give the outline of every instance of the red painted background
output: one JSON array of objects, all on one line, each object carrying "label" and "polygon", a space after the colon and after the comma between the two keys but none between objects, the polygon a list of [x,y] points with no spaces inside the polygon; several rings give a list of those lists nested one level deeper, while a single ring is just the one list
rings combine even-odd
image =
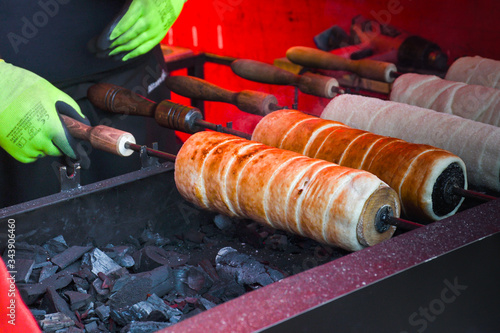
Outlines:
[{"label": "red painted background", "polygon": [[[284,57],[287,48],[298,45],[314,47],[313,36],[336,24],[349,31],[351,19],[358,14],[387,23],[435,42],[448,54],[450,62],[463,55],[479,55],[500,60],[500,27],[499,23],[500,11],[500,0],[480,0],[476,1],[456,0],[425,1],[419,0],[354,0],[350,1],[336,0],[189,0],[167,39],[163,43],[190,48],[196,51],[212,53],[240,58],[248,58],[270,63],[276,58]],[[291,106],[293,99],[293,88],[258,84],[236,77],[229,68],[220,65],[206,64],[206,80],[235,91],[250,89],[268,92],[276,95],[280,104]],[[250,132],[258,121],[259,117],[246,114],[227,104],[207,102],[206,118],[211,121],[222,122],[233,120],[235,128]],[[299,109],[315,112],[320,112],[328,100],[321,99],[301,94],[299,98]],[[174,95],[173,99],[188,104],[187,100]],[[185,74],[180,71],[173,75]]]}]

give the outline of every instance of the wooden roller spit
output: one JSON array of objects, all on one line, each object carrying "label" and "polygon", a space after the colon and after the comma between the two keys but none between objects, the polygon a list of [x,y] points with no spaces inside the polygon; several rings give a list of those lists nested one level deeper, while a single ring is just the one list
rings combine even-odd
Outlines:
[{"label": "wooden roller spit", "polygon": [[500,89],[500,61],[480,57],[479,55],[474,57],[463,57],[456,60],[450,67],[445,77],[446,80],[461,82],[474,85],[480,85],[493,88]]},{"label": "wooden roller spit", "polygon": [[377,229],[377,222],[383,212],[392,211],[395,216],[399,216],[400,208],[397,193],[375,176],[365,171],[346,168],[326,161],[309,158],[294,152],[279,149],[225,134],[213,132],[200,132],[191,136],[183,145],[177,156],[175,167],[175,180],[177,188],[185,199],[203,208],[239,218],[249,218],[261,223],[309,237],[321,242],[353,251],[378,243],[391,237],[395,227],[388,227],[383,230]]},{"label": "wooden roller spit", "polygon": [[339,121],[349,126],[379,134],[399,138],[409,142],[426,144],[444,149],[453,153],[462,158],[467,168],[467,178],[469,183],[480,189],[488,189],[500,192],[500,133],[500,128],[456,116],[405,104],[361,96],[349,95],[342,95],[332,100],[326,107],[322,114],[321,118]]},{"label": "wooden roller spit", "polygon": [[372,60],[368,59],[356,60],[347,59],[327,52],[312,48],[296,46],[289,49],[286,53],[287,58],[294,63],[305,67],[332,70],[349,71],[357,74],[362,77],[379,81],[391,83],[397,75],[397,70],[394,64],[385,62]]},{"label": "wooden roller spit", "polygon": [[453,187],[466,188],[466,178],[464,162],[456,156],[444,150],[426,145],[412,144],[399,139],[387,137],[352,128],[338,122],[322,119],[293,110],[281,110],[264,117],[255,128],[252,139],[274,147],[291,150],[313,158],[323,159],[347,167],[365,170],[374,174],[398,192],[402,207],[402,214],[411,219],[422,221],[434,221],[453,215],[458,209],[463,199],[451,192]]},{"label": "wooden roller spit", "polygon": [[127,89],[112,84],[104,83],[100,83],[92,86],[88,89],[87,94],[88,99],[97,107],[103,110],[115,113],[122,114],[154,117],[156,121],[160,126],[188,133],[193,133],[207,129],[228,133],[249,139],[249,134],[226,127],[208,122],[203,120],[203,116],[197,108],[182,105],[166,100],[156,103]]},{"label": "wooden roller spit", "polygon": [[337,80],[333,78],[321,75],[310,73],[305,73],[302,75],[298,75],[272,65],[252,60],[240,59],[242,60],[236,60],[231,63],[231,67],[234,73],[243,78],[262,83],[280,85],[287,85],[296,86],[300,91],[304,93],[326,98],[332,98],[343,91],[339,88],[339,84]]},{"label": "wooden roller spit", "polygon": [[270,113],[274,110],[272,106],[278,104],[276,97],[272,95],[256,91],[246,90],[239,92],[234,92],[217,86],[204,80],[195,77],[187,76],[170,76],[165,79],[165,83],[170,90],[177,94],[190,98],[228,103],[236,106],[242,111],[249,113],[263,116]]},{"label": "wooden roller spit", "polygon": [[465,118],[489,124],[496,126],[500,126],[500,90],[479,85],[474,85],[458,82],[444,80],[436,76],[413,74],[404,74],[394,82],[390,97],[392,101],[404,103],[430,109],[437,111],[456,115]]},{"label": "wooden roller spit", "polygon": [[94,148],[108,152],[120,156],[130,156],[134,151],[130,149],[126,145],[129,143],[135,144],[136,140],[132,134],[117,129],[102,125],[92,127],[84,124],[70,117],[64,115],[60,115],[69,131],[72,136],[79,139],[89,141]]}]

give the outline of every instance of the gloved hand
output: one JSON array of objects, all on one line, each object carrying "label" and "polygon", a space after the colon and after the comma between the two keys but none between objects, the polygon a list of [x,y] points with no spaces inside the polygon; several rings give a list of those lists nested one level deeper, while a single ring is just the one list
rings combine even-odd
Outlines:
[{"label": "gloved hand", "polygon": [[28,163],[46,155],[60,156],[61,152],[74,159],[78,158],[75,148],[76,143],[69,133],[60,118],[58,112],[88,124],[78,105],[73,99],[44,79],[31,72],[4,62],[0,58],[0,146],[5,149],[8,153],[21,162]]},{"label": "gloved hand", "polygon": [[122,10],[112,22],[108,25],[90,48],[102,56],[104,54],[115,57],[124,61],[144,54],[148,52],[162,40],[179,15],[186,0],[129,0]]}]

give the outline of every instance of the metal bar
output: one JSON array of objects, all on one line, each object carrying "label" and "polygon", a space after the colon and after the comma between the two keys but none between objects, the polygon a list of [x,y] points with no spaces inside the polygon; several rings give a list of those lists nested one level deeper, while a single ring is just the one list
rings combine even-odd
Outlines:
[{"label": "metal bar", "polygon": [[125,146],[128,149],[130,149],[140,153],[141,149],[141,148],[145,148],[148,154],[148,155],[156,157],[161,158],[168,161],[174,162],[176,158],[176,156],[172,154],[149,148],[148,147],[135,144],[126,141]]},{"label": "metal bar", "polygon": [[460,196],[467,198],[479,200],[485,202],[486,202],[498,199],[497,197],[492,196],[481,193],[474,191],[468,190],[458,187],[454,187],[453,189],[453,193]]},{"label": "metal bar", "polygon": [[233,61],[237,60],[237,58],[226,56],[222,56],[214,54],[209,53],[205,53],[205,61],[217,64],[225,65],[226,66],[230,66]]},{"label": "metal bar", "polygon": [[251,134],[232,129],[232,128],[225,127],[221,125],[217,125],[203,120],[197,120],[196,122],[198,125],[211,130],[223,133],[225,133],[241,137],[246,139],[249,140],[251,139]]}]

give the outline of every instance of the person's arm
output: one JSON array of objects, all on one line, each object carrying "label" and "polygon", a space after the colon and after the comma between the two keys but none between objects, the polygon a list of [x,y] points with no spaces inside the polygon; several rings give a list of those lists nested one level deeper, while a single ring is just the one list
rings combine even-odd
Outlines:
[{"label": "person's arm", "polygon": [[105,29],[97,39],[94,46],[98,53],[119,58],[123,61],[139,56],[148,52],[162,40],[179,15],[186,0],[129,0],[121,11],[117,16]]},{"label": "person's arm", "polygon": [[7,63],[0,58],[0,146],[16,159],[24,163],[34,162],[38,158],[48,155],[57,156],[64,154],[77,160],[77,154],[74,148],[76,144],[59,117],[59,113],[64,114],[83,122],[87,122],[78,105],[72,98],[52,85],[46,80],[31,72]]}]

